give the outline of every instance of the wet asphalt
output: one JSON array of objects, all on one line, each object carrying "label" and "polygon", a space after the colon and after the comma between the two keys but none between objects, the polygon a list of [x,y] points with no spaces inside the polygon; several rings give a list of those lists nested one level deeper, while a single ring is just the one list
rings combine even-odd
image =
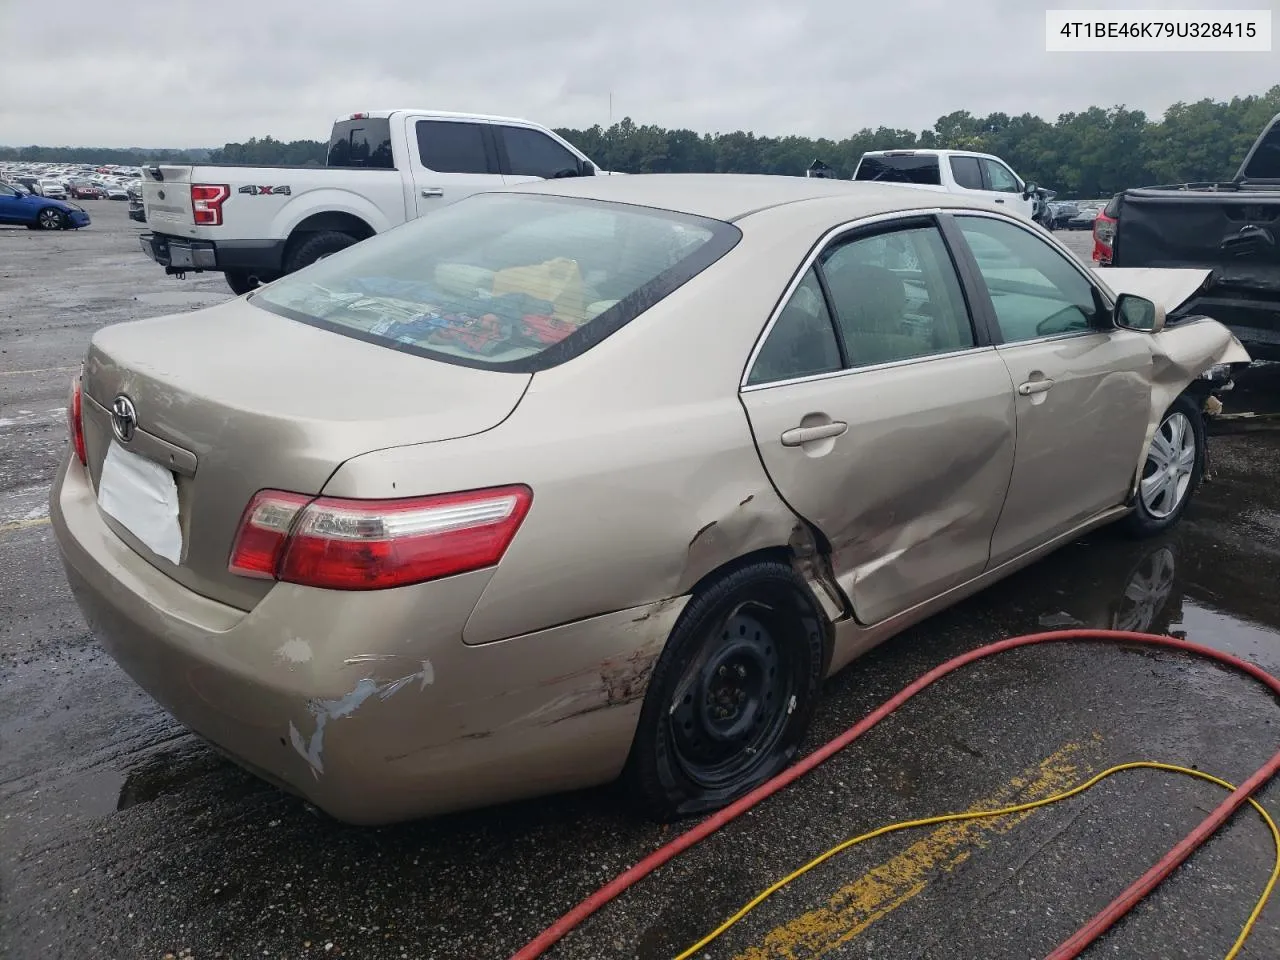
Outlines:
[{"label": "wet asphalt", "polygon": [[[8,958],[482,958],[507,956],[565,909],[676,833],[629,818],[609,788],[390,828],[345,828],[241,771],[171,720],[100,651],[67,590],[47,521],[46,494],[65,444],[66,387],[93,331],[105,323],[206,306],[230,296],[219,277],[172,280],[142,256],[123,203],[96,201],[87,231],[49,234],[0,227],[0,956]],[[1076,644],[1015,652],[945,680],[815,772],[623,895],[551,952],[557,958],[673,957],[764,887],[842,839],[892,821],[1018,801],[1065,788],[1114,763],[1146,759],[1192,765],[1238,783],[1270,756],[1280,738],[1280,708],[1256,684],[1221,668],[1167,653]],[[1217,787],[1162,773],[1137,770],[1014,823],[929,830],[882,838],[825,863],[761,906],[698,957],[1028,958],[1044,956],[1149,866],[1222,799]],[[1101,531],[893,640],[828,682],[809,744],[822,744],[926,669],[965,650],[1010,635],[1074,625],[1174,632],[1280,670],[1280,433],[1263,418],[1238,418],[1216,426],[1211,477],[1174,536],[1137,544]],[[1265,882],[1274,858],[1267,830],[1246,811],[1086,956],[1204,958],[1225,955]],[[1228,404],[1229,414],[1280,409],[1280,368],[1252,370]],[[1263,913],[1243,957],[1280,957],[1280,903]],[[1271,785],[1261,799],[1280,812],[1280,787]]]}]

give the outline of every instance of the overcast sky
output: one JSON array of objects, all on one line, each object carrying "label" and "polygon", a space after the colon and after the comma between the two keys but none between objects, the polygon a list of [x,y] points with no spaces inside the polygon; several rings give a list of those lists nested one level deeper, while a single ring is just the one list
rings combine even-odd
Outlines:
[{"label": "overcast sky", "polygon": [[[334,116],[364,109],[416,107],[515,115],[556,127],[607,124],[612,91],[613,117],[713,133],[735,130],[841,138],[865,126],[890,125],[920,130],[950,111],[1035,113],[1051,120],[1063,112],[1122,103],[1158,116],[1173,101],[1261,93],[1280,80],[1280,53],[1074,54],[1045,53],[1044,3],[1015,0],[487,0],[475,3],[443,0],[169,0],[165,2],[0,0],[0,145],[215,146],[256,136],[325,139]],[[1094,7],[1267,8],[1274,0],[1199,0],[1195,3],[1093,2]]]}]

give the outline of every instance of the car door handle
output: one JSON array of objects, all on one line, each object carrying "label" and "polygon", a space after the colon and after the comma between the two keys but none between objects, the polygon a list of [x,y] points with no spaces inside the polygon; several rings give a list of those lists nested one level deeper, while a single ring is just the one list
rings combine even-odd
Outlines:
[{"label": "car door handle", "polygon": [[1044,379],[1025,382],[1019,385],[1017,389],[1018,394],[1022,396],[1029,396],[1044,393],[1048,391],[1052,388],[1054,381],[1050,379]]},{"label": "car door handle", "polygon": [[442,197],[444,192],[442,187],[433,187],[431,188],[425,188],[421,190],[421,196],[425,198]]},{"label": "car door handle", "polygon": [[848,426],[846,422],[834,421],[829,423],[805,427],[797,427],[786,430],[781,436],[781,442],[783,446],[792,447],[799,446],[805,443],[823,439],[837,437],[847,432]]},{"label": "car door handle", "polygon": [[996,198],[994,202],[1002,204],[1006,201],[1002,198]]}]

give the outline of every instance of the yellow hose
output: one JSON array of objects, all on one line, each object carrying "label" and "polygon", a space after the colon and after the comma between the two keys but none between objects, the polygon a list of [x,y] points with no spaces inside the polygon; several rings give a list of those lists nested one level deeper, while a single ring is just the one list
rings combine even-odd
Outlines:
[{"label": "yellow hose", "polygon": [[[679,954],[674,960],[687,960],[714,941],[770,896],[819,865],[851,847],[881,836],[903,830],[952,822],[1005,816],[1032,810],[1065,800],[1080,794],[1112,775],[1127,770],[1148,769],[1179,773],[1212,783],[1228,791],[1237,789],[1231,783],[1200,771],[1180,766],[1150,761],[1142,761],[1117,765],[1099,773],[1083,783],[1066,791],[1043,799],[993,810],[955,813],[891,824],[845,841],[833,847],[765,889],[710,933]],[[1239,935],[1224,959],[1233,960],[1238,956],[1270,897],[1280,875],[1280,828],[1260,803],[1251,797],[1248,801],[1261,816],[1271,832],[1276,858],[1270,877]]]}]

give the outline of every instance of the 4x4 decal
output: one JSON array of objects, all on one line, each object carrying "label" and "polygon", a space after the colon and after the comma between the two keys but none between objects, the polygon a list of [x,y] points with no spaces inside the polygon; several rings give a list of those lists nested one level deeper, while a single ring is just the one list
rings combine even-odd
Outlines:
[{"label": "4x4 decal", "polygon": [[252,195],[291,195],[291,189],[289,185],[273,186],[263,186],[245,185],[238,188],[238,193]]}]

